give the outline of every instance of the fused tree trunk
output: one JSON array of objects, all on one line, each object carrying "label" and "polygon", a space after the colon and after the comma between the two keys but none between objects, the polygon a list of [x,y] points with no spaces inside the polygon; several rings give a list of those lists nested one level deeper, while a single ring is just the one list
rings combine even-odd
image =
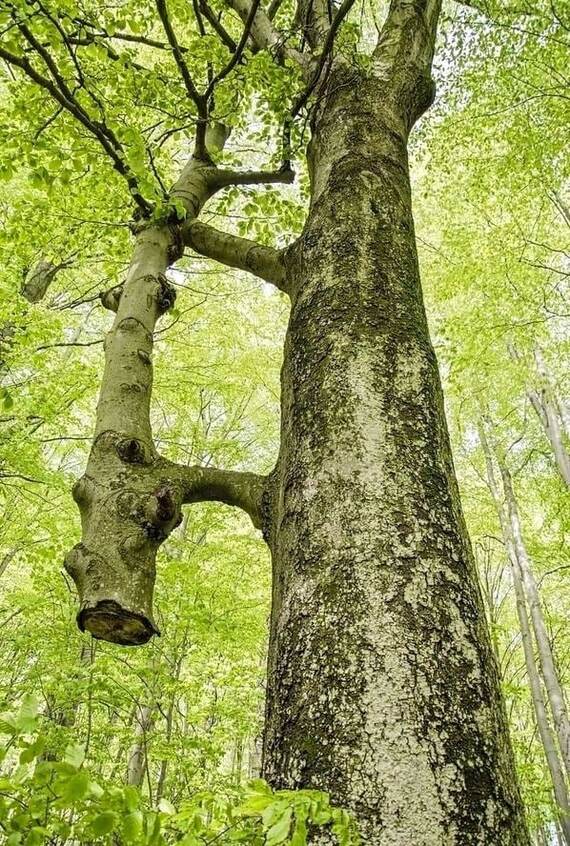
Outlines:
[{"label": "fused tree trunk", "polygon": [[[175,294],[164,273],[182,253],[182,232],[173,226],[146,226],[137,234],[134,252],[125,285],[102,296],[102,303],[117,314],[105,342],[105,366],[98,406],[93,444],[84,476],[75,485],[72,492],[82,517],[82,541],[67,554],[64,565],[76,583],[80,597],[79,626],[97,637],[127,645],[144,643],[158,631],[151,615],[157,549],[181,520],[181,504],[214,498],[232,504],[240,504],[259,526],[259,478],[253,475],[173,464],[158,455],[152,437],[150,418],[153,334],[158,319],[173,305]],[[183,203],[190,223],[210,196],[226,183],[214,167],[192,157],[172,192]],[[208,227],[199,229],[202,240]]]},{"label": "fused tree trunk", "polygon": [[[310,50],[301,54],[280,39],[267,15],[245,0],[231,0],[257,50],[270,49],[277,62],[296,62],[307,86],[291,117],[314,95],[308,162],[311,186],[310,210],[300,239],[281,252],[215,230],[195,220],[206,201],[222,186],[291,180],[287,161],[276,174],[237,174],[216,168],[202,136],[207,117],[207,98],[197,95],[172,29],[163,0],[156,2],[175,58],[199,114],[195,153],[172,192],[186,207],[186,223],[141,226],[126,283],[102,298],[117,315],[105,343],[105,365],[93,444],[86,473],[73,489],[82,517],[82,540],[65,559],[80,593],[79,625],[95,636],[124,644],[145,643],[156,631],[151,607],[157,548],[179,522],[183,504],[212,499],[241,507],[262,531],[272,553],[274,575],[263,764],[263,774],[275,787],[323,789],[354,814],[365,844],[391,846],[527,846],[529,841],[517,786],[498,677],[454,475],[437,366],[424,311],[415,242],[407,152],[408,133],[435,96],[431,70],[440,0],[393,0],[368,71],[330,52],[336,29],[325,2],[300,2],[296,13]],[[276,468],[267,476],[172,464],[156,453],[150,423],[152,332],[174,297],[164,275],[185,244],[207,257],[253,273],[287,293],[292,301],[282,369],[281,442]],[[313,842],[331,842],[331,834],[319,834]]]}]

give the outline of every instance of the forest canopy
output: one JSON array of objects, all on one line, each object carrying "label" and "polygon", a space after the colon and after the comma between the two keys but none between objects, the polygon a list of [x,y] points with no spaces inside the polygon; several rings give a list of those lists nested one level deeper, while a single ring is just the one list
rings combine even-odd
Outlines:
[{"label": "forest canopy", "polygon": [[[568,158],[570,9],[567,0],[445,0],[433,49],[412,29],[417,8],[435,35],[434,2],[202,0],[0,0],[0,679],[0,841],[10,846],[44,844],[359,843],[377,844],[365,814],[321,763],[305,777],[284,773],[276,712],[296,687],[278,661],[294,647],[271,647],[264,768],[261,763],[269,636],[278,644],[276,613],[294,603],[284,586],[317,567],[313,539],[327,533],[360,551],[363,534],[342,528],[331,495],[329,523],[299,516],[311,486],[268,527],[266,511],[281,507],[314,455],[349,449],[328,416],[362,401],[366,416],[368,389],[337,351],[359,345],[364,333],[349,295],[360,283],[367,321],[371,308],[360,244],[380,244],[384,260],[414,232],[429,329],[440,372],[455,469],[503,698],[530,841],[538,846],[570,846],[570,735],[566,699],[570,675],[569,500],[570,478],[570,163]],[[378,175],[369,161],[389,162],[391,147],[366,150],[370,122],[391,118],[403,101],[414,225],[406,221],[397,167],[365,208],[380,221],[378,238],[357,224],[361,194]],[[328,118],[325,104],[345,95],[359,102],[359,80],[375,77],[386,112],[365,111],[349,134],[346,101]],[[416,367],[396,355],[383,374],[400,402],[399,379],[411,383],[429,368],[428,352]],[[317,653],[316,675],[342,673],[344,654],[334,646]],[[372,327],[417,306],[381,295]],[[401,30],[428,69],[408,79]],[[402,430],[413,444],[418,406],[401,399]],[[444,843],[515,846],[506,834],[482,841],[467,833]],[[154,260],[135,278],[160,233],[166,233],[164,268]],[[405,546],[415,529],[405,518],[385,530]],[[288,449],[295,459],[281,474],[280,496],[257,480],[274,479]],[[297,554],[291,574],[273,579],[269,546],[275,562]],[[353,144],[368,162],[338,176]],[[342,645],[351,625],[340,613],[328,625]],[[418,764],[418,808],[429,807],[429,787]],[[312,574],[299,595],[315,617]],[[326,584],[336,612],[352,601]],[[306,286],[320,271],[331,299]],[[105,503],[116,497],[122,524],[115,526]],[[128,298],[136,283],[149,286],[139,304]],[[298,673],[315,673],[308,645]],[[92,485],[98,505],[86,505],[81,486]],[[338,148],[348,152],[328,169],[322,162]],[[300,327],[311,308],[316,314],[313,331]],[[118,572],[111,611],[105,589]],[[426,580],[412,615],[422,617]],[[444,840],[384,840],[434,846]],[[314,630],[298,637],[306,645],[318,640]],[[369,500],[359,487],[345,501]],[[92,564],[93,543],[107,563]],[[125,342],[116,332],[132,319]],[[409,262],[393,263],[405,277]],[[348,581],[357,584],[358,559]]]}]

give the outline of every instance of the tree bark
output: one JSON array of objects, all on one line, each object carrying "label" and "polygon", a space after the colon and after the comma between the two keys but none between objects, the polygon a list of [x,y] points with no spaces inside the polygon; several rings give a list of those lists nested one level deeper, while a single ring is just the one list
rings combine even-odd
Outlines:
[{"label": "tree bark", "polygon": [[387,846],[424,846],[528,843],[492,650],[454,476],[437,367],[424,312],[413,225],[407,155],[407,133],[434,96],[430,70],[438,3],[393,3],[375,55],[374,75],[336,62],[314,111],[309,156],[312,193],[310,211],[302,236],[284,258],[291,309],[283,362],[281,448],[267,501],[269,519],[266,534],[272,553],[274,575],[263,772],[275,787],[325,789],[356,816],[365,843]]},{"label": "tree bark", "polygon": [[549,725],[540,679],[534,656],[532,637],[520,572],[514,551],[510,551],[513,582],[515,589],[517,613],[520,628],[528,679],[537,726],[552,782],[554,795],[564,839],[565,846],[570,846],[570,807],[567,788],[563,771],[558,755],[556,744]]},{"label": "tree bark", "polygon": [[[158,632],[151,614],[157,549],[181,521],[181,504],[214,498],[243,508],[259,526],[262,478],[249,474],[172,464],[157,453],[152,436],[150,417],[153,335],[158,318],[172,306],[175,294],[164,273],[183,251],[183,234],[179,227],[166,225],[146,226],[139,231],[125,284],[102,298],[102,302],[117,314],[105,342],[105,366],[97,410],[94,439],[85,474],[75,485],[72,492],[81,514],[83,540],[68,553],[63,564],[76,583],[80,599],[78,626],[95,637],[126,645],[143,644]],[[171,193],[184,204],[189,225],[213,193],[227,183],[227,175],[210,163],[191,157]],[[226,241],[240,245],[251,243],[230,236]]]},{"label": "tree bark", "polygon": [[[182,504],[212,498],[240,506],[263,531],[272,553],[274,575],[263,770],[275,787],[323,789],[354,814],[365,843],[391,846],[526,846],[529,842],[516,781],[498,679],[454,475],[438,371],[423,306],[413,224],[407,154],[408,134],[434,96],[431,68],[440,0],[393,0],[368,71],[324,51],[335,21],[322,41],[328,4],[299,4],[299,18],[312,54],[288,47],[264,12],[255,15],[248,36],[280,62],[297,62],[308,86],[303,103],[314,97],[308,158],[311,186],[310,210],[301,238],[281,254],[194,223],[201,207],[218,186],[232,183],[209,161],[193,158],[174,193],[184,202],[189,218],[180,231],[151,227],[140,232],[128,278],[120,294],[105,298],[118,313],[106,343],[106,359],[94,443],[86,474],[73,492],[82,514],[83,539],[65,561],[81,593],[80,625],[99,637],[127,644],[143,643],[156,631],[151,608],[156,549],[179,521]],[[281,445],[276,467],[269,477],[174,465],[156,455],[148,415],[152,373],[150,361],[154,323],[172,300],[163,273],[179,253],[180,240],[217,260],[252,271],[290,294],[291,310],[283,361]],[[203,129],[204,100],[196,94],[161,2],[163,23]],[[252,6],[245,0],[230,0],[230,5],[248,22]],[[258,173],[230,177],[236,185],[260,181]],[[331,842],[332,835],[320,833],[313,842]]]},{"label": "tree bark", "polygon": [[[552,449],[558,471],[565,484],[570,488],[570,457],[564,441],[564,435],[565,423],[563,411],[553,391],[550,377],[540,350],[536,348],[534,352],[534,359],[540,384],[538,388],[531,383],[527,388],[526,393]],[[516,361],[521,362],[521,356],[514,345],[510,345],[509,350],[512,358]]]}]

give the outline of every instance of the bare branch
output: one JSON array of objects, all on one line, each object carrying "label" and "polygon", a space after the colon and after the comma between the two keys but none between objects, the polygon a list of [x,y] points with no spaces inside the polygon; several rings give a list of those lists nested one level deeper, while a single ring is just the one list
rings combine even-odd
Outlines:
[{"label": "bare branch", "polygon": [[185,244],[203,256],[217,261],[227,266],[247,271],[268,282],[273,284],[281,290],[286,291],[286,274],[281,251],[262,245],[255,241],[222,232],[206,224],[196,221],[182,226],[182,236]]},{"label": "bare branch", "polygon": [[[279,64],[283,64],[286,58],[298,65],[303,71],[307,71],[308,57],[286,44],[282,36],[262,8],[258,10],[254,17],[251,29],[251,36],[257,48],[261,50],[267,49],[275,58]],[[251,9],[251,0],[227,0],[229,6],[235,10],[245,24],[248,20]]]},{"label": "bare branch", "polygon": [[335,37],[338,30],[342,22],[346,17],[354,4],[355,0],[343,0],[328,30],[318,62],[317,66],[306,89],[296,100],[291,110],[291,118],[295,117],[305,105],[320,79],[324,67],[331,55]]},{"label": "bare branch", "polygon": [[276,184],[293,184],[295,177],[295,172],[290,168],[289,163],[286,163],[276,171],[236,171],[220,169],[216,169],[215,173],[212,178],[212,182],[216,189],[234,185]]},{"label": "bare branch", "polygon": [[253,524],[256,528],[262,528],[263,519],[262,510],[262,500],[267,482],[267,477],[253,473],[234,471],[226,471],[210,467],[171,465],[168,473],[182,484],[183,490],[182,503],[190,503],[216,501],[241,508],[250,516]]},{"label": "bare branch", "polygon": [[208,117],[207,110],[207,99],[200,94],[193,81],[168,15],[166,0],[156,0],[156,6],[168,41],[171,46],[173,55],[185,85],[187,93],[196,106],[199,115],[196,133],[196,148],[195,155],[202,160],[208,158],[205,142],[205,135]]},{"label": "bare branch", "polygon": [[228,48],[233,53],[237,48],[237,44],[225,29],[219,20],[209,6],[206,0],[199,0],[199,7],[200,11],[216,32],[222,41]]}]

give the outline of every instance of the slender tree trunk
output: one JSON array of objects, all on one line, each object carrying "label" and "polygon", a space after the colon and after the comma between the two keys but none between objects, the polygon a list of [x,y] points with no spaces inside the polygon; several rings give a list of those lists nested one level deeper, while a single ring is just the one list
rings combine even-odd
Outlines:
[{"label": "slender tree trunk", "polygon": [[538,729],[552,781],[555,800],[559,813],[566,846],[570,846],[570,808],[564,772],[559,759],[556,744],[549,725],[540,679],[534,655],[532,635],[528,615],[520,570],[515,553],[511,546],[509,554],[515,591],[517,612],[521,634],[528,679]]},{"label": "slender tree trunk", "polygon": [[135,721],[135,741],[131,747],[129,754],[127,769],[127,784],[138,787],[142,785],[146,770],[147,750],[147,736],[152,727],[154,720],[154,708],[150,705],[137,705]]},{"label": "slender tree trunk", "polygon": [[333,67],[313,117],[309,157],[312,190],[311,209],[301,238],[286,257],[287,288],[292,301],[283,362],[281,448],[268,502],[274,577],[263,772],[276,787],[322,787],[356,815],[365,843],[386,846],[439,846],[443,844],[520,846],[529,842],[522,814],[498,680],[474,565],[461,511],[445,422],[439,375],[424,313],[413,225],[407,155],[408,132],[433,95],[427,56],[434,44],[419,43],[437,15],[437,4],[395,2],[375,56],[374,75],[340,64]]},{"label": "slender tree trunk", "polygon": [[[553,391],[551,379],[546,367],[543,357],[539,349],[535,349],[534,356],[537,372],[540,382],[540,389],[533,386],[527,388],[527,396],[535,412],[552,449],[558,471],[565,484],[570,488],[570,457],[564,441],[564,432],[565,424],[563,411]],[[515,360],[520,361],[521,357],[514,346],[510,347],[511,355]]]},{"label": "slender tree trunk", "polygon": [[566,485],[570,488],[570,456],[567,451],[564,443],[561,424],[558,410],[547,390],[544,388],[539,392],[530,388],[527,395],[540,421],[551,446],[555,459],[557,468]]},{"label": "slender tree trunk", "polygon": [[503,461],[498,462],[503,482],[507,479],[510,494],[503,499],[500,492],[493,465],[493,455],[482,423],[479,423],[479,435],[485,458],[488,484],[494,500],[511,566],[512,577],[516,600],[516,606],[530,690],[538,729],[551,777],[555,799],[560,816],[560,824],[562,828],[566,845],[570,846],[570,808],[565,778],[549,723],[539,674],[535,659],[533,645],[533,635],[529,621],[525,592],[524,575],[520,560],[520,545],[516,540],[517,535],[522,542],[519,520],[514,521],[519,530],[516,534],[512,522],[513,511],[509,507],[509,496],[514,503],[514,496],[510,475]]},{"label": "slender tree trunk", "polygon": [[570,723],[563,691],[554,659],[553,653],[544,618],[539,592],[522,534],[520,519],[510,472],[502,456],[497,455],[497,461],[502,478],[510,530],[511,541],[515,550],[523,581],[539,653],[540,663],[563,762],[567,773],[570,777]]}]

